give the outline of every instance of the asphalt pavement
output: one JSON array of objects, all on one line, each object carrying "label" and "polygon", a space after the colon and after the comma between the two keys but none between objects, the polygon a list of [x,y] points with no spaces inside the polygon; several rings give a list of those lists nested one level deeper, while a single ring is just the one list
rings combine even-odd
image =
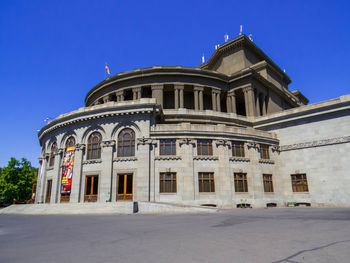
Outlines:
[{"label": "asphalt pavement", "polygon": [[66,263],[94,262],[98,263],[119,262],[168,262],[294,262],[350,262],[350,209],[320,208],[272,208],[270,209],[243,209],[227,210],[212,214],[176,214],[154,215],[141,214],[125,215],[0,215],[0,263],[24,262],[47,263],[53,262]]}]

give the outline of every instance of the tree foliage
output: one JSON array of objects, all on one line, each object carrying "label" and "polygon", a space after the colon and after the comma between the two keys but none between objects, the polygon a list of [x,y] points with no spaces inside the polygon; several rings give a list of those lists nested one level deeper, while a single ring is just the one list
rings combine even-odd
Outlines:
[{"label": "tree foliage", "polygon": [[31,198],[32,189],[32,185],[36,183],[36,181],[38,170],[37,168],[32,167],[30,162],[24,158],[17,160],[12,157],[8,163],[7,167],[1,168],[0,179],[0,196],[4,203],[12,203],[14,199],[21,201],[27,200]]}]

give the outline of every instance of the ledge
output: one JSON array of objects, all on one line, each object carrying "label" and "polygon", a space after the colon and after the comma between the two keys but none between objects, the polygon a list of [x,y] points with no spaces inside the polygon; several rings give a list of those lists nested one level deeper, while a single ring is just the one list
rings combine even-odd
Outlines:
[{"label": "ledge", "polygon": [[133,157],[118,157],[113,159],[113,162],[120,162],[133,161],[137,161],[137,157],[131,156]]},{"label": "ledge", "polygon": [[100,159],[90,159],[92,160],[87,160],[83,161],[83,165],[90,164],[102,163],[102,160]]},{"label": "ledge", "polygon": [[181,156],[168,155],[168,156],[166,155],[164,156],[157,156],[156,155],[155,160],[180,160],[182,159]]},{"label": "ledge", "polygon": [[232,162],[250,162],[250,159],[246,157],[231,157],[228,159]]},{"label": "ledge", "polygon": [[193,160],[218,160],[218,157],[216,156],[195,156],[194,155]]},{"label": "ledge", "polygon": [[259,159],[259,163],[271,164],[275,164],[276,163],[272,160],[268,159]]}]

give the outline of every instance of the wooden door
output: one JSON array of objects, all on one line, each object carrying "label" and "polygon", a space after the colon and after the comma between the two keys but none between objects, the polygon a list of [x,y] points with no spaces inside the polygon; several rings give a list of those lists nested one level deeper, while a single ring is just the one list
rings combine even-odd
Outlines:
[{"label": "wooden door", "polygon": [[133,175],[131,174],[118,174],[117,177],[117,195],[116,200],[119,201],[132,201],[133,199]]},{"label": "wooden door", "polygon": [[45,203],[50,203],[51,197],[52,184],[52,180],[48,180],[47,183],[47,187],[46,196]]},{"label": "wooden door", "polygon": [[84,202],[97,202],[98,192],[98,175],[95,175],[91,176],[86,176],[85,185],[85,189]]}]

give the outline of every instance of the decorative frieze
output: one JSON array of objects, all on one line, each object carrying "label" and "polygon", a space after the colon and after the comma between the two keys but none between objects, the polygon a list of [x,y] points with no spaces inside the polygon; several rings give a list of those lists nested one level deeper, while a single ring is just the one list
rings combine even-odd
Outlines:
[{"label": "decorative frieze", "polygon": [[258,149],[259,149],[259,144],[253,141],[250,141],[246,143],[246,144],[249,150],[251,148]]},{"label": "decorative frieze", "polygon": [[246,157],[231,157],[228,159],[232,162],[250,162],[250,159]]},{"label": "decorative frieze", "polygon": [[90,159],[92,160],[87,160],[83,161],[83,165],[90,164],[95,164],[102,163],[102,160],[100,159]]},{"label": "decorative frieze", "polygon": [[287,145],[280,146],[280,151],[285,151],[302,149],[307,148],[318,147],[330,145],[337,144],[347,143],[350,142],[350,136],[343,136],[345,137],[340,137],[328,139],[319,140],[315,141],[299,143],[295,144]]},{"label": "decorative frieze", "polygon": [[259,159],[259,163],[270,164],[274,164],[275,163],[274,160],[268,159]]},{"label": "decorative frieze", "polygon": [[214,161],[218,160],[218,157],[216,156],[195,156],[194,155],[193,160],[214,160]]},{"label": "decorative frieze", "polygon": [[133,161],[137,161],[137,157],[133,156],[129,157],[118,157],[113,159],[113,162],[120,162]]},{"label": "decorative frieze", "polygon": [[174,156],[168,155],[170,156],[157,156],[156,155],[155,160],[180,160],[182,159],[181,156]]}]

